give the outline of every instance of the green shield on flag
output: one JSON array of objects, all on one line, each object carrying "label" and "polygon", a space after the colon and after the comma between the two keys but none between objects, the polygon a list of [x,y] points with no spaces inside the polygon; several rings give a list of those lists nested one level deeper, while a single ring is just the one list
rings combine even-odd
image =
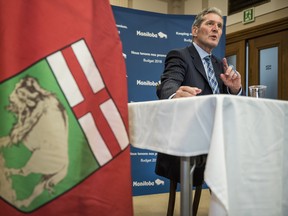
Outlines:
[{"label": "green shield on flag", "polygon": [[97,170],[100,166],[91,149],[84,133],[53,73],[46,59],[43,59],[17,75],[5,81],[0,84],[0,117],[1,121],[0,126],[0,197],[22,212],[30,212],[51,201],[83,181],[87,177]]}]

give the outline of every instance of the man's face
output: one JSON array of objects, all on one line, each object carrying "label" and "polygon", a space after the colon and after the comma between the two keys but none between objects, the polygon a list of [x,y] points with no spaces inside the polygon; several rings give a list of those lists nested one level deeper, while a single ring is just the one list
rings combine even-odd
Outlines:
[{"label": "man's face", "polygon": [[215,48],[218,45],[220,38],[222,34],[223,24],[223,19],[219,15],[212,13],[208,13],[210,14],[205,15],[203,21],[199,27],[194,26],[192,30],[193,37],[193,41],[203,49],[207,52],[210,53],[214,47]]}]

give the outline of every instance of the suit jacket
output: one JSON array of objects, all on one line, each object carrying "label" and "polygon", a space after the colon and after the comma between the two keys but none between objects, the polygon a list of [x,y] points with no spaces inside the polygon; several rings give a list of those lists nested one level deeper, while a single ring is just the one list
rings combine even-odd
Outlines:
[{"label": "suit jacket", "polygon": [[[181,86],[199,87],[203,91],[198,95],[204,95],[213,94],[212,90],[209,84],[202,61],[196,49],[192,43],[190,46],[182,49],[172,50],[167,54],[165,62],[165,68],[161,78],[161,84],[157,88],[157,95],[159,99],[168,99]],[[180,182],[180,158],[175,156],[168,155],[158,152],[155,170],[156,174],[178,182]],[[203,176],[206,162],[206,155],[197,158],[196,167],[193,177],[193,186],[202,185],[204,180]],[[218,83],[220,93],[228,93],[227,88],[220,78],[220,74],[224,72],[223,63],[214,56],[212,54],[211,60]]]},{"label": "suit jacket", "polygon": [[[213,94],[211,87],[210,87],[202,61],[196,49],[193,44],[188,47],[182,49],[174,50],[170,51],[167,55],[165,62],[165,68],[163,73],[161,77],[161,83],[157,89],[157,95],[159,99],[167,99],[181,86],[188,86],[197,87],[203,90],[199,95],[204,95]],[[224,72],[223,65],[222,61],[219,60],[214,56],[212,54],[211,59],[215,74],[216,78],[218,82],[220,93],[227,93],[227,89],[223,82],[220,78],[220,74]]]}]

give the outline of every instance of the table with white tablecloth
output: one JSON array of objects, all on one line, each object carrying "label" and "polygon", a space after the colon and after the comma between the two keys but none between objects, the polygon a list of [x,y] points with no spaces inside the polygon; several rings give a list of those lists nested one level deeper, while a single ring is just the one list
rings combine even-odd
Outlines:
[{"label": "table with white tablecloth", "polygon": [[[219,215],[217,208],[222,209],[222,215],[257,216],[288,215],[288,102],[284,101],[240,96],[224,95],[209,95],[178,99],[130,103],[128,107],[129,111],[129,120],[130,142],[134,147],[152,150],[185,158],[204,154],[208,154],[204,178],[214,197],[210,206],[210,215]],[[181,215],[184,215],[185,210],[181,209]],[[181,196],[181,203],[185,197]]]}]

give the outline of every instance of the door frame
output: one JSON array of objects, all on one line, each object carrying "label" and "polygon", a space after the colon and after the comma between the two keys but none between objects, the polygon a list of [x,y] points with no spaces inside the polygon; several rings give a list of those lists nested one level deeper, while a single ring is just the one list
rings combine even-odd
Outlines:
[{"label": "door frame", "polygon": [[243,86],[241,87],[244,89],[246,89],[246,77],[245,68],[246,64],[245,53],[245,41],[243,40],[230,44],[226,45],[226,57],[236,55],[236,63],[237,61],[236,69],[241,75],[241,82]]}]

